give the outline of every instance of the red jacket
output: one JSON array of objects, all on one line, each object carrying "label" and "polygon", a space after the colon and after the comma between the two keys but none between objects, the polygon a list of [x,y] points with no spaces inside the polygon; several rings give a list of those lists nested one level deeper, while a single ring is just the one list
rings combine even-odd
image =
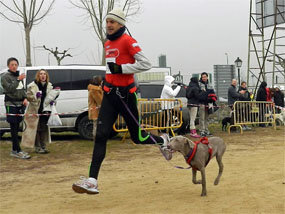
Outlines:
[{"label": "red jacket", "polygon": [[[141,51],[141,48],[138,46],[137,41],[130,36],[126,34],[123,34],[122,36],[117,39],[113,41],[109,40],[104,44],[105,48],[106,56],[105,54],[106,59],[106,63],[111,62],[115,63],[119,65],[126,64],[131,64],[135,63],[135,60],[134,55]],[[109,83],[115,86],[127,86],[133,83],[134,83],[134,74],[112,74],[109,70],[108,66],[106,66],[106,73],[105,80]]]},{"label": "red jacket", "polygon": [[272,97],[271,96],[270,89],[266,87],[266,101],[268,102],[272,102]]}]

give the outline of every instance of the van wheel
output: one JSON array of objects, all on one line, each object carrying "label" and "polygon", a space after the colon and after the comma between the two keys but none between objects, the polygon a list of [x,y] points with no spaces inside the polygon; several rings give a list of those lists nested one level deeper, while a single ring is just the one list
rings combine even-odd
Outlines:
[{"label": "van wheel", "polygon": [[282,126],[283,122],[278,118],[274,121],[276,122],[276,126]]},{"label": "van wheel", "polygon": [[83,117],[82,118],[79,122],[78,125],[78,131],[81,137],[85,139],[92,140],[93,138],[93,121],[88,119],[88,115],[87,115]]}]

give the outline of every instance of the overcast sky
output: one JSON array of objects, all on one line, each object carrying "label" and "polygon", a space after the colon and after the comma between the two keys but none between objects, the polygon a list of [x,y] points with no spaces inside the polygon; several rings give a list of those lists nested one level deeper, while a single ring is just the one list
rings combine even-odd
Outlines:
[{"label": "overcast sky", "polygon": [[[213,72],[213,64],[226,64],[227,60],[227,52],[229,64],[233,64],[236,58],[239,57],[244,61],[241,71],[246,72],[248,40],[249,0],[142,0],[142,12],[136,19],[128,22],[127,25],[132,35],[138,42],[145,53],[154,65],[158,65],[158,56],[162,54],[167,54],[167,65],[172,68],[173,73],[180,71],[184,74],[195,73],[204,71]],[[93,33],[89,23],[84,22],[82,16],[82,11],[74,7],[66,0],[57,0],[50,15],[42,22],[33,28],[31,34],[32,54],[32,65],[48,65],[48,52],[38,48],[32,48],[44,45],[48,47],[53,47],[58,46],[60,50],[71,48],[70,53],[75,57],[63,59],[62,64],[92,64],[99,63],[98,54],[99,45],[98,40]],[[6,62],[7,58],[12,56],[17,57],[20,61],[21,65],[25,65],[24,33],[21,25],[19,25],[0,18],[0,68],[6,67]],[[50,55],[50,61],[51,65],[57,65],[54,57]]]}]

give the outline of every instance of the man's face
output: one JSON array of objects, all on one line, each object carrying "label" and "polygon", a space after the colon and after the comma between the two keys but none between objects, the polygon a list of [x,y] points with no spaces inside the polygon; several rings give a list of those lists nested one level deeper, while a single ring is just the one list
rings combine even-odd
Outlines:
[{"label": "man's face", "polygon": [[18,64],[17,61],[10,61],[9,66],[8,64],[8,69],[13,72],[16,72],[18,68]]},{"label": "man's face", "polygon": [[107,19],[106,20],[106,26],[107,34],[110,35],[114,34],[115,33],[122,27],[124,26],[115,21],[109,18]]},{"label": "man's face", "polygon": [[241,85],[242,88],[246,88],[246,83],[244,83],[242,84]]},{"label": "man's face", "polygon": [[203,76],[202,74],[202,80],[203,82],[207,82],[208,78],[208,76],[204,74]]},{"label": "man's face", "polygon": [[236,80],[232,80],[232,85],[236,86],[237,85],[237,81]]}]

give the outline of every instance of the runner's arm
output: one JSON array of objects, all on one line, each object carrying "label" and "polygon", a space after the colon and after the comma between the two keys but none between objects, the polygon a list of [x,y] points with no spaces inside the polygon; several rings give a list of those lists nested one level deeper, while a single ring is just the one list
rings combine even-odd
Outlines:
[{"label": "runner's arm", "polygon": [[150,69],[151,69],[152,66],[150,62],[147,57],[146,57],[142,51],[140,51],[134,55],[135,60],[136,60],[134,64],[122,64],[122,72],[123,74],[127,74],[138,73],[146,71]]}]

